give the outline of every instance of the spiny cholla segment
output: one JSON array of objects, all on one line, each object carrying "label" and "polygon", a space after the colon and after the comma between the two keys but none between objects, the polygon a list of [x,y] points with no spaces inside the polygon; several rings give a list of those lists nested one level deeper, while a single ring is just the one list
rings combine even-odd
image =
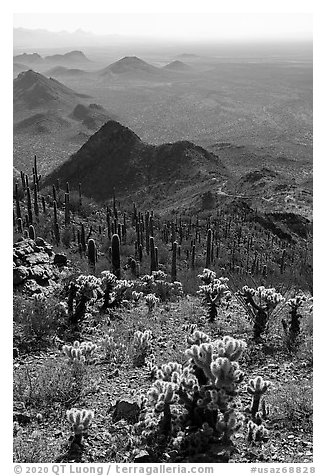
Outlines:
[{"label": "spiny cholla segment", "polygon": [[79,436],[85,433],[89,428],[94,417],[94,412],[91,410],[82,409],[84,410],[80,410],[73,408],[66,412],[66,415],[69,422],[71,425],[73,433],[74,431],[75,436]]},{"label": "spiny cholla segment", "polygon": [[152,311],[154,308],[159,302],[159,298],[156,297],[155,294],[149,294],[145,296],[145,302],[149,309],[149,311]]}]

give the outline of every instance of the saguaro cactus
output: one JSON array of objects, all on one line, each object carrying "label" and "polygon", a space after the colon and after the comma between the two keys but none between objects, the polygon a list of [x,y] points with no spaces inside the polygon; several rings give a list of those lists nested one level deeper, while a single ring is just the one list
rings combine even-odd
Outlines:
[{"label": "saguaro cactus", "polygon": [[97,261],[97,256],[96,245],[94,239],[90,239],[88,240],[87,251],[88,261],[91,267],[95,269],[96,259]]},{"label": "saguaro cactus", "polygon": [[211,262],[212,238],[212,231],[210,228],[207,233],[207,237],[206,254],[206,268],[208,268],[208,270],[211,266]]},{"label": "saguaro cactus", "polygon": [[175,241],[172,246],[172,258],[171,277],[171,281],[174,282],[177,280],[177,264],[176,266],[177,258],[177,251],[178,243]]},{"label": "saguaro cactus", "polygon": [[112,268],[113,274],[118,278],[116,279],[120,279],[121,275],[120,254],[120,239],[118,235],[114,234],[112,237],[111,243],[112,253]]},{"label": "saguaro cactus", "polygon": [[70,221],[70,217],[69,202],[69,193],[65,193],[65,226],[69,225]]},{"label": "saguaro cactus", "polygon": [[30,225],[28,230],[29,236],[30,239],[35,240],[35,230],[33,225]]},{"label": "saguaro cactus", "polygon": [[152,237],[149,238],[150,257],[150,275],[151,273],[152,275],[153,271],[157,271],[157,266],[155,254],[154,238]]},{"label": "saguaro cactus", "polygon": [[53,202],[54,220],[54,232],[57,245],[58,244],[60,243],[60,231],[58,222],[57,211],[57,205],[56,201]]},{"label": "saguaro cactus", "polygon": [[31,188],[27,187],[27,204],[28,216],[28,220],[29,224],[32,224],[33,222],[33,216],[32,207],[31,196],[30,189]]},{"label": "saguaro cactus", "polygon": [[195,261],[196,247],[194,243],[192,247],[191,263],[191,268],[194,269],[195,267]]}]

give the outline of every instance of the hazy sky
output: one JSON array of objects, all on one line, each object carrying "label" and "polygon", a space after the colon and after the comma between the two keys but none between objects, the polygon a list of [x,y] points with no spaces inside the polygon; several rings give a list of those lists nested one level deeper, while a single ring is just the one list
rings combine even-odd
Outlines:
[{"label": "hazy sky", "polygon": [[60,31],[65,30],[71,32],[80,29],[97,34],[116,34],[127,36],[186,39],[249,40],[279,40],[312,39],[312,15],[295,13],[214,13],[155,13],[133,14],[107,13],[17,13],[14,16],[14,27],[22,27],[34,29],[40,28],[52,31]]}]

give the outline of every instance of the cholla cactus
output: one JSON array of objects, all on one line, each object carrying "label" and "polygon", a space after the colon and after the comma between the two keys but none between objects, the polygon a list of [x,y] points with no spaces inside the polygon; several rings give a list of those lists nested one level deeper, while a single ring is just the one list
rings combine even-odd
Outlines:
[{"label": "cholla cactus", "polygon": [[64,345],[62,348],[63,353],[69,358],[70,362],[75,363],[85,363],[86,359],[81,350],[79,347]]},{"label": "cholla cactus", "polygon": [[286,322],[286,320],[282,319],[282,324],[285,332],[291,345],[295,344],[298,336],[300,332],[300,320],[302,316],[298,312],[299,310],[307,300],[307,296],[301,294],[294,297],[290,299],[286,302],[290,309],[289,313],[290,315],[290,323]]},{"label": "cholla cactus", "polygon": [[216,278],[216,273],[213,271],[207,268],[204,268],[202,274],[199,274],[198,276],[203,282],[206,285],[213,283]]},{"label": "cholla cactus", "polygon": [[94,412],[91,410],[82,409],[84,410],[80,410],[73,408],[66,412],[67,419],[71,425],[71,428],[74,434],[74,438],[73,442],[81,445],[83,436],[86,435],[94,417]]},{"label": "cholla cactus", "polygon": [[150,330],[143,331],[145,332],[137,331],[134,334],[133,343],[134,351],[133,362],[135,366],[139,367],[145,364],[145,360],[151,349],[152,333]]},{"label": "cholla cactus", "polygon": [[149,372],[150,379],[156,379],[157,377],[158,367],[155,362],[156,359],[155,358],[154,354],[151,354],[146,360],[146,366]]},{"label": "cholla cactus", "polygon": [[266,393],[270,385],[270,381],[266,381],[261,377],[259,376],[255,378],[250,380],[248,385],[247,388],[247,392],[252,396],[251,413],[254,420],[256,418],[256,414],[259,412],[259,408],[260,402],[262,395]]},{"label": "cholla cactus", "polygon": [[254,442],[267,441],[269,436],[269,432],[268,431],[264,426],[265,425],[258,425],[254,422],[253,421],[249,421],[247,427],[248,433],[247,437],[249,442]]},{"label": "cholla cactus", "polygon": [[138,302],[142,299],[143,295],[143,292],[139,292],[133,291],[132,292],[131,296],[133,301],[135,304],[140,303]]},{"label": "cholla cactus", "polygon": [[91,275],[81,275],[76,279],[77,291],[77,298],[84,298],[88,301],[92,300],[97,298],[97,293],[100,289],[101,285],[101,280]]},{"label": "cholla cactus", "polygon": [[162,366],[157,372],[157,379],[148,393],[147,401],[139,422],[136,427],[147,441],[152,442],[160,435],[164,437],[164,441],[176,448],[182,449],[183,454],[188,451],[192,454],[196,451],[201,451],[209,452],[210,444],[216,451],[216,445],[230,442],[231,437],[242,426],[244,418],[236,409],[232,401],[237,394],[239,385],[243,378],[238,362],[246,346],[244,342],[227,336],[222,340],[212,341],[191,346],[186,352],[188,361],[184,368],[180,363],[172,362]]},{"label": "cholla cactus", "polygon": [[81,363],[90,362],[92,356],[94,352],[97,348],[96,344],[89,342],[84,342],[80,343],[76,340],[72,346],[68,345],[64,345],[62,348],[62,352],[67,356],[72,363]]},{"label": "cholla cactus", "polygon": [[145,275],[140,278],[140,287],[143,292],[147,294],[147,293],[151,293],[153,284],[155,280],[154,275]]},{"label": "cholla cactus", "polygon": [[159,270],[157,271],[153,271],[152,276],[154,279],[154,281],[160,280],[164,280],[163,281],[167,279],[167,274],[162,271],[163,270]]},{"label": "cholla cactus", "polygon": [[[69,310],[69,319],[72,324],[77,324],[80,320],[84,318],[87,310],[87,304],[91,301],[95,301],[99,294],[103,294],[100,288],[101,284],[101,280],[92,275],[84,276],[86,275],[81,275],[77,278],[76,283],[70,283],[69,288],[68,306]],[[76,302],[75,307],[75,312],[73,312],[74,304],[73,306],[74,301]]]},{"label": "cholla cactus", "polygon": [[152,312],[155,306],[158,305],[159,301],[159,298],[156,297],[155,294],[149,294],[145,296],[145,302],[148,307],[149,314],[151,312]]},{"label": "cholla cactus", "polygon": [[101,310],[105,310],[109,305],[110,301],[110,296],[113,290],[113,288],[117,279],[115,275],[109,271],[106,270],[101,272],[101,277],[102,275],[101,282],[102,287],[104,290],[104,302]]},{"label": "cholla cactus", "polygon": [[97,346],[95,343],[89,342],[83,342],[80,344],[80,348],[82,353],[85,357],[86,361],[90,361],[93,356],[93,354],[97,348]]},{"label": "cholla cactus", "polygon": [[114,280],[113,275],[110,273],[105,275],[104,280],[106,283],[106,289],[104,297],[104,303],[102,309],[120,307],[124,302],[124,300],[128,300],[128,298],[131,298],[131,291],[134,286],[134,282],[127,280]]},{"label": "cholla cactus", "polygon": [[249,311],[253,318],[254,322],[254,338],[256,339],[260,338],[261,334],[266,330],[269,318],[271,317],[272,313],[280,303],[284,302],[284,297],[273,288],[266,288],[262,285],[256,289],[244,286],[241,292],[237,293],[237,297],[239,298],[242,305]]},{"label": "cholla cactus", "polygon": [[206,334],[204,332],[197,330],[199,329],[194,329],[190,336],[187,337],[187,343],[190,345],[199,345],[203,343],[207,343],[211,341],[210,337]]},{"label": "cholla cactus", "polygon": [[222,278],[214,279],[208,284],[200,286],[198,293],[202,299],[204,304],[208,305],[208,317],[210,322],[212,322],[216,319],[217,315],[217,310],[219,306],[228,304],[231,298],[231,293],[229,289],[227,283],[229,278]]},{"label": "cholla cactus", "polygon": [[109,359],[113,356],[116,345],[113,338],[113,329],[109,329],[108,333],[107,334],[101,342],[101,345],[105,352],[105,356],[108,360]]}]

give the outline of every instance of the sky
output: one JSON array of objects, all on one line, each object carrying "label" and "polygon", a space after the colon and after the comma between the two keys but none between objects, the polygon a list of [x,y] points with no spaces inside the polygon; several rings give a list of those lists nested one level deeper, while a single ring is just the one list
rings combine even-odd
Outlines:
[{"label": "sky", "polygon": [[20,12],[14,14],[14,27],[22,27],[32,29],[46,29],[52,31],[64,31],[72,32],[79,29],[99,35],[114,34],[135,37],[151,37],[161,39],[167,38],[172,39],[184,39],[221,40],[225,41],[238,40],[304,40],[312,38],[312,15],[308,13],[284,12],[265,12],[261,13],[249,12],[189,12],[185,10],[172,12],[112,13],[47,13],[28,13]]}]

